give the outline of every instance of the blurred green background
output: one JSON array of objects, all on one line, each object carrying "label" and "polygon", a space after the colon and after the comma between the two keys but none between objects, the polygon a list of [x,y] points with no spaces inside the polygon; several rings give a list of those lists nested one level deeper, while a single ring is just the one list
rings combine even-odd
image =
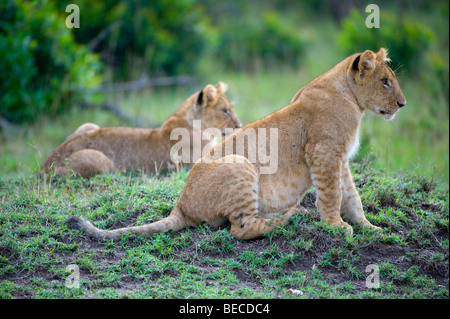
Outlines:
[{"label": "blurred green background", "polygon": [[[1,0],[0,9],[0,180],[33,175],[48,154],[83,122],[94,122],[102,126],[126,126],[157,127],[192,93],[208,83],[226,82],[229,86],[228,95],[242,121],[247,123],[263,117],[288,104],[300,88],[351,54],[368,49],[388,48],[392,59],[391,67],[397,72],[399,81],[408,102],[391,123],[367,112],[361,127],[361,147],[355,161],[368,161],[387,174],[398,174],[412,170],[420,174],[430,176],[448,189],[449,156],[449,4],[447,0],[432,1],[414,0],[385,1],[293,0],[262,0],[232,1],[201,0],[43,1]],[[102,84],[118,83],[148,79],[189,75],[189,81],[179,85],[101,92]],[[376,3],[380,9],[380,29],[370,29],[365,26],[367,16],[366,5]],[[76,3],[80,10],[80,28],[66,28],[66,5]]]}]

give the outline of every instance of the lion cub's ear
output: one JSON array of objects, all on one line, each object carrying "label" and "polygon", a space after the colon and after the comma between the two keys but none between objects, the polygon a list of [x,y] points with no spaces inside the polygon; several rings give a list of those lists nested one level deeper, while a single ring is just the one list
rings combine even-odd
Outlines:
[{"label": "lion cub's ear", "polygon": [[227,90],[228,87],[227,84],[220,81],[219,81],[217,85],[216,84],[217,93],[223,95],[224,95]]},{"label": "lion cub's ear", "polygon": [[217,88],[210,84],[207,84],[200,92],[197,99],[197,106],[201,107],[202,109],[208,107],[209,105],[213,105],[216,100],[218,96],[218,92]]},{"label": "lion cub's ear", "polygon": [[382,61],[386,63],[391,61],[391,60],[388,56],[388,50],[384,48],[380,48],[380,49],[376,54],[377,58]]},{"label": "lion cub's ear", "polygon": [[359,56],[358,67],[359,75],[359,79],[362,79],[372,74],[375,68],[375,62],[376,56],[372,51],[368,50],[366,50]]}]

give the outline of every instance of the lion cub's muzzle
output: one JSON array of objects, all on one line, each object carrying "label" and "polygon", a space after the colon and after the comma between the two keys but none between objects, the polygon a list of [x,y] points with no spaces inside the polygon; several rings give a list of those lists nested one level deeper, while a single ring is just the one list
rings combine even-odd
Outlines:
[{"label": "lion cub's muzzle", "polygon": [[[222,137],[226,137],[230,135],[231,135],[229,131],[231,131],[231,130],[227,129],[223,129],[222,131],[221,129],[221,133]],[[241,128],[242,128],[242,124],[240,122],[234,125],[236,126],[232,129],[232,131],[233,132]]]}]

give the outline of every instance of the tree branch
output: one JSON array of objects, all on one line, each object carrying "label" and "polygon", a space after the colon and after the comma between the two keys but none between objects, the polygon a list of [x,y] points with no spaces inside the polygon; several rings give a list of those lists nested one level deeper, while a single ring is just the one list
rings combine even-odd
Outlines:
[{"label": "tree branch", "polygon": [[94,89],[82,90],[86,93],[96,93],[115,92],[135,90],[138,90],[150,87],[166,86],[181,85],[190,85],[193,81],[191,77],[187,76],[164,77],[149,79],[146,75],[142,75],[139,79],[135,81],[125,82],[112,83],[108,84],[103,84],[98,87]]}]

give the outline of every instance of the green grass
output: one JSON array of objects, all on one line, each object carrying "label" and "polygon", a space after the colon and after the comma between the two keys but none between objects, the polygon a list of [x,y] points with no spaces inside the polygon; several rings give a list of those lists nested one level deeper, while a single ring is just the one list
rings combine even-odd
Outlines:
[{"label": "green grass", "polygon": [[[314,205],[314,194],[310,191],[302,202],[308,213],[294,216],[289,224],[258,240],[242,241],[234,239],[229,232],[229,227],[214,229],[205,224],[175,232],[158,233],[148,238],[139,236],[123,236],[121,241],[93,241],[80,231],[68,229],[63,222],[71,215],[85,216],[100,228],[114,228],[151,222],[167,216],[181,193],[188,173],[184,171],[152,178],[133,172],[103,175],[87,180],[73,176],[46,178],[35,176],[0,182],[0,298],[448,298],[448,190],[444,190],[429,179],[413,174],[404,174],[395,178],[386,178],[368,165],[354,164],[352,169],[369,221],[384,228],[380,231],[354,226],[355,235],[350,239],[341,229],[321,223]],[[366,288],[366,267],[370,264],[378,265],[380,272],[380,288]],[[69,274],[65,268],[71,264],[78,265],[80,273],[81,288],[67,288],[65,284]],[[299,289],[303,294],[289,294],[288,289]]]}]

